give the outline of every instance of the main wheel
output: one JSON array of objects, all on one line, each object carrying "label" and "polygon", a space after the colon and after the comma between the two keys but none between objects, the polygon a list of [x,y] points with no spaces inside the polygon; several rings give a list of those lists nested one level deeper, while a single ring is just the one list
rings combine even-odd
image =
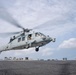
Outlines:
[{"label": "main wheel", "polygon": [[35,49],[36,52],[40,51],[39,50],[39,47]]}]

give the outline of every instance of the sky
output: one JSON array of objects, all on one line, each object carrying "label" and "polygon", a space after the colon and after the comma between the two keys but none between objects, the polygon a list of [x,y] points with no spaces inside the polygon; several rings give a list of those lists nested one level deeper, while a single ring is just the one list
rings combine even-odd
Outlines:
[{"label": "sky", "polygon": [[[34,31],[36,31],[44,33],[46,35],[50,35],[48,36],[56,38],[56,42],[55,43],[51,42],[45,46],[41,47],[39,51],[40,52],[35,52],[35,48],[26,49],[22,50],[14,51],[16,50],[10,51],[12,50],[3,52],[0,55],[0,59],[3,59],[5,57],[28,57],[34,59],[56,59],[69,58],[67,59],[72,60],[76,59],[76,0],[0,0],[0,33],[6,32],[10,32],[21,31],[21,29],[16,27],[13,24],[12,26],[12,22],[16,20],[15,24],[16,23],[17,23],[21,25],[25,28],[34,29]],[[0,48],[3,45],[7,44],[9,41],[9,37],[4,36],[3,38],[1,34],[0,37]],[[10,14],[10,15],[8,14],[9,12]],[[3,11],[1,10],[4,9]],[[12,16],[13,18],[10,17]]]}]

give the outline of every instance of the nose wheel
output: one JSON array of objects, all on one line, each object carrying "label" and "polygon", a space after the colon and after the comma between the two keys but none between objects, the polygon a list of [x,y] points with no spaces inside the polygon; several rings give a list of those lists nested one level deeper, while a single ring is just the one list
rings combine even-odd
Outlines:
[{"label": "nose wheel", "polygon": [[35,50],[37,53],[39,51],[39,47],[36,47]]}]

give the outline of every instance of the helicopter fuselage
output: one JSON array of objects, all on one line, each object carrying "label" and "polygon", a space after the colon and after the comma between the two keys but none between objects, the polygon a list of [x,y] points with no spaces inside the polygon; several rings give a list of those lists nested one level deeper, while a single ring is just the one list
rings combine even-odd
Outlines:
[{"label": "helicopter fuselage", "polygon": [[14,38],[9,40],[11,41],[5,46],[1,48],[0,49],[3,49],[1,50],[0,51],[14,50],[28,49],[29,48],[35,47],[35,50],[38,51],[39,51],[39,47],[43,46],[47,44],[52,41],[55,42],[55,38],[52,38],[48,36],[46,36],[43,34],[39,32],[35,32],[31,33],[21,34],[18,36],[14,36]]}]

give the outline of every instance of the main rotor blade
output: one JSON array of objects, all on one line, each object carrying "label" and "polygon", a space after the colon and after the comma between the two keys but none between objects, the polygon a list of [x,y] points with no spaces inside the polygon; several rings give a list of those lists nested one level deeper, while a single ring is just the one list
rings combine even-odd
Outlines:
[{"label": "main rotor blade", "polygon": [[51,22],[50,20],[46,22],[35,27],[32,29],[45,29],[50,26],[50,25],[52,26],[54,26],[50,24],[52,23]]},{"label": "main rotor blade", "polygon": [[7,37],[15,34],[19,34],[21,32],[7,32],[5,33],[0,33],[0,37]]},{"label": "main rotor blade", "polygon": [[48,21],[35,27],[32,29],[37,30],[41,30],[39,29],[44,30],[52,29],[57,28],[55,27],[60,25],[57,25],[61,22],[58,20],[54,22],[55,21],[49,20]]},{"label": "main rotor blade", "polygon": [[6,21],[19,28],[26,29],[20,25],[11,15],[6,9],[5,7],[4,9],[4,7],[0,5],[0,18]]}]

